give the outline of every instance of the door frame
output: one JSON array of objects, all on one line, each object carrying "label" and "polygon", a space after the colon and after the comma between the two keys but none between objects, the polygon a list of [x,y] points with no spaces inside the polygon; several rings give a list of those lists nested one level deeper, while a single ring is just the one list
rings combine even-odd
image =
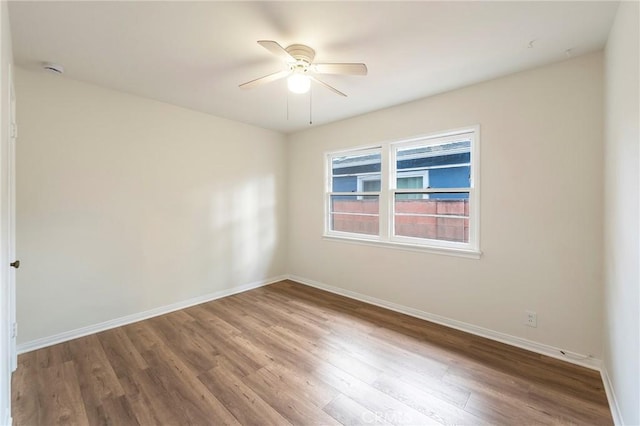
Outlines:
[{"label": "door frame", "polygon": [[[15,163],[16,145],[18,134],[16,116],[16,100],[12,66],[10,66],[8,72],[9,98],[9,135],[6,164],[7,168],[7,207],[5,211],[7,215],[7,255],[10,263],[16,261],[15,232],[15,210],[16,205],[15,200]],[[16,371],[17,366],[17,346],[16,342],[17,336],[16,302],[16,275],[17,269],[4,264],[3,267],[8,269],[8,279],[9,325],[9,364],[10,372]]]}]

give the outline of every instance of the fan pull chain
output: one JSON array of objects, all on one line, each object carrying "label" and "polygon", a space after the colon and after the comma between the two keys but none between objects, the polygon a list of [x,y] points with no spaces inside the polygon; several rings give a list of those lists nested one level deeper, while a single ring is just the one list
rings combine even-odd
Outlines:
[{"label": "fan pull chain", "polygon": [[287,89],[286,102],[286,116],[287,122],[289,119],[289,92]]},{"label": "fan pull chain", "polygon": [[310,87],[309,92],[309,124],[312,125],[312,90]]}]

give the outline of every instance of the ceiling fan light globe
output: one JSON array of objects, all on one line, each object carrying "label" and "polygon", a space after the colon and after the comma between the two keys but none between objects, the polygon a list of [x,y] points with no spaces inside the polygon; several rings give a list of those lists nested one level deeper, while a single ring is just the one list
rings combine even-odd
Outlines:
[{"label": "ceiling fan light globe", "polygon": [[301,94],[307,93],[309,91],[311,82],[309,78],[305,75],[299,73],[295,73],[288,78],[287,83],[288,88],[292,93]]}]

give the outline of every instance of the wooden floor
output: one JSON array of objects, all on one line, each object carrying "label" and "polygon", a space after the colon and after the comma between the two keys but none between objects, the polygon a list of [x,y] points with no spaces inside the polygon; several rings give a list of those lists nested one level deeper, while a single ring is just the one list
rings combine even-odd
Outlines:
[{"label": "wooden floor", "polygon": [[13,413],[15,425],[102,425],[189,425],[243,424],[248,425],[290,424],[298,425],[367,424],[510,424],[613,424],[599,373],[291,282],[286,281],[90,336],[20,355],[18,368],[13,378]]}]

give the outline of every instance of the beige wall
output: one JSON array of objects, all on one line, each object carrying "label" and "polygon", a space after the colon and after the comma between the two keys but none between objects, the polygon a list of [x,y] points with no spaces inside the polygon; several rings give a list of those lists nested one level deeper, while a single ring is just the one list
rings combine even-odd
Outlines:
[{"label": "beige wall", "polygon": [[17,69],[18,123],[20,130],[17,152],[17,216],[18,254],[22,262],[18,279],[18,300],[19,344],[162,306],[264,280],[286,273],[285,139],[281,134],[48,74]]},{"label": "beige wall", "polygon": [[[596,53],[541,68],[513,75],[292,135],[289,140],[289,271],[293,275],[521,338],[599,358],[601,354],[602,306],[602,181],[603,87],[602,53]],[[323,240],[324,152],[468,126],[481,125],[481,240],[482,259],[478,260],[366,246]],[[530,328],[523,325],[525,310],[538,311],[538,328]]]},{"label": "beige wall", "polygon": [[618,407],[613,407],[623,424],[640,425],[640,223],[640,176],[639,172],[640,162],[639,51],[639,6],[637,2],[624,2],[620,5],[606,48],[606,80],[605,186],[605,290],[604,294],[605,306],[604,363]]}]

